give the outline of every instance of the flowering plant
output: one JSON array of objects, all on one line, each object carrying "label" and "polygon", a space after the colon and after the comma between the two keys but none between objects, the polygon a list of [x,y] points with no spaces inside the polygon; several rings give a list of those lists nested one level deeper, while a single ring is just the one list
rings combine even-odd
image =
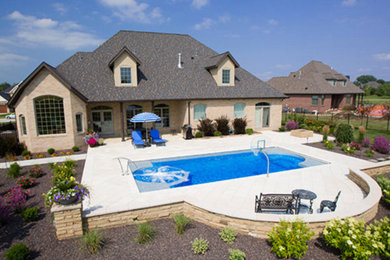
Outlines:
[{"label": "flowering plant", "polygon": [[288,130],[298,129],[299,127],[299,122],[291,121],[290,121],[286,123],[285,128]]},{"label": "flowering plant", "polygon": [[362,146],[365,147],[369,147],[370,146],[370,142],[371,142],[369,137],[365,137],[361,143]]},{"label": "flowering plant", "polygon": [[375,220],[374,224],[370,224],[367,228],[367,231],[371,233],[373,235],[374,241],[372,241],[373,250],[376,255],[380,255],[385,257],[386,259],[390,259],[390,238],[389,240],[390,234],[390,220],[388,217],[384,217],[379,221]]},{"label": "flowering plant", "polygon": [[386,137],[382,136],[378,136],[376,137],[375,138],[372,147],[374,150],[380,153],[385,154],[389,153],[390,149],[389,142]]},{"label": "flowering plant", "polygon": [[369,149],[365,150],[365,152],[366,156],[370,158],[374,155],[375,151],[371,149]]},{"label": "flowering plant", "polygon": [[66,201],[70,201],[75,200],[76,202],[80,202],[89,195],[89,190],[83,185],[77,182],[73,176],[68,180],[64,180],[59,182],[53,187],[45,194],[44,193],[45,199],[45,206],[51,206],[55,202],[60,203]]},{"label": "flowering plant", "polygon": [[354,150],[360,150],[361,149],[360,145],[356,142],[351,142],[353,143],[350,143],[349,147]]},{"label": "flowering plant", "polygon": [[34,183],[35,179],[34,178],[24,177],[20,177],[19,179],[18,177],[17,183],[22,189],[26,189],[32,187]]},{"label": "flowering plant", "polygon": [[364,224],[363,220],[359,222],[353,218],[339,219],[341,218],[336,218],[328,222],[327,222],[323,231],[324,238],[327,245],[337,248],[341,251],[341,258],[344,259],[350,258],[357,259],[369,259],[373,254],[372,248],[375,243],[371,233],[365,231]]},{"label": "flowering plant", "polygon": [[44,173],[42,169],[38,166],[33,166],[29,171],[29,176],[33,178],[38,178],[42,176],[43,176]]},{"label": "flowering plant", "polygon": [[0,225],[6,223],[8,219],[11,212],[11,209],[9,205],[4,201],[2,197],[0,197]]},{"label": "flowering plant", "polygon": [[16,186],[7,191],[5,195],[4,196],[5,202],[13,208],[16,212],[20,212],[24,209],[29,191],[24,191],[20,186]]},{"label": "flowering plant", "polygon": [[96,145],[100,137],[99,137],[98,133],[90,131],[84,136],[86,137],[83,137],[84,142],[92,147]]}]

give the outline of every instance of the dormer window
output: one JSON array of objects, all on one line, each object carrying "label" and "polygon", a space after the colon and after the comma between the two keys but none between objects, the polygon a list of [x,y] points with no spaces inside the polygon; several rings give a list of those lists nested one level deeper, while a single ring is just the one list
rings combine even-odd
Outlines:
[{"label": "dormer window", "polygon": [[129,67],[123,67],[119,69],[121,70],[120,71],[121,83],[124,84],[131,84],[132,80],[131,82],[131,68]]},{"label": "dormer window", "polygon": [[222,83],[225,84],[230,84],[230,70],[228,69],[223,69],[222,72]]}]

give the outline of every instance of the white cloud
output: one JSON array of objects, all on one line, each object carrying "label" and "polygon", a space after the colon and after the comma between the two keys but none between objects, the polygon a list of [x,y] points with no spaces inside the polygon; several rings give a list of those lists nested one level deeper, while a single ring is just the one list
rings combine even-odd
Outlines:
[{"label": "white cloud", "polygon": [[203,18],[202,22],[199,23],[194,25],[194,29],[199,30],[209,29],[215,22],[215,21],[209,18]]},{"label": "white cloud", "polygon": [[230,21],[231,19],[230,15],[222,15],[224,16],[219,16],[218,19],[219,22],[225,23]]},{"label": "white cloud", "polygon": [[209,0],[192,0],[192,6],[197,9],[201,9],[201,8],[209,3]]},{"label": "white cloud", "polygon": [[156,7],[157,8],[150,8],[149,4],[138,2],[135,0],[100,0],[101,4],[111,7],[114,11],[114,15],[118,17],[123,21],[129,19],[137,22],[144,23],[152,23],[153,21],[162,22],[167,21],[162,16],[160,8]]},{"label": "white cloud", "polygon": [[390,60],[390,53],[381,53],[373,55],[374,59],[379,60]]},{"label": "white cloud", "polygon": [[67,8],[61,3],[56,3],[52,4],[52,5],[56,11],[60,13],[62,15],[63,15],[67,12]]},{"label": "white cloud", "polygon": [[29,60],[29,58],[28,57],[15,54],[11,53],[3,53],[5,54],[0,54],[0,65],[5,66],[14,65],[18,65],[22,62]]},{"label": "white cloud", "polygon": [[292,68],[292,65],[290,64],[278,64],[273,67],[277,69],[287,70]]},{"label": "white cloud", "polygon": [[268,19],[268,24],[273,25],[277,25],[280,23],[278,21],[274,19],[270,19],[269,21]]},{"label": "white cloud", "polygon": [[272,31],[270,29],[266,29],[256,25],[253,25],[249,28],[254,31],[259,31],[265,34],[270,34]]},{"label": "white cloud", "polygon": [[261,73],[258,74],[260,79],[266,81],[270,79],[271,78],[272,78],[273,73],[272,71],[269,71]]},{"label": "white cloud", "polygon": [[358,71],[359,72],[361,73],[366,72],[370,72],[373,70],[370,68],[359,68]]},{"label": "white cloud", "polygon": [[358,0],[345,0],[341,2],[342,6],[352,6],[356,5],[357,1]]},{"label": "white cloud", "polygon": [[16,26],[16,34],[11,37],[13,42],[20,42],[24,44],[37,44],[52,47],[62,48],[68,50],[80,49],[80,48],[88,46],[95,46],[101,43],[102,40],[91,34],[80,31],[81,26],[76,23],[71,21],[61,22],[56,21],[49,18],[38,18],[31,16],[24,15],[17,11],[15,11],[8,16],[9,19],[14,21]]}]

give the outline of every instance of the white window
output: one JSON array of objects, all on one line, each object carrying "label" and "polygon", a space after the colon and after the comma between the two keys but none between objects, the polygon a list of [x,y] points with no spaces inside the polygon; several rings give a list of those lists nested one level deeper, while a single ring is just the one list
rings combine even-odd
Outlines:
[{"label": "white window", "polygon": [[76,114],[76,125],[77,131],[78,133],[83,132],[82,118],[82,114]]},{"label": "white window", "polygon": [[21,131],[22,135],[26,135],[27,133],[25,119],[26,118],[22,115],[19,116],[20,121]]},{"label": "white window", "polygon": [[35,114],[37,126],[37,131],[38,135],[59,134],[66,133],[65,122],[64,110],[63,103],[63,99],[59,97],[53,96],[42,96],[44,97],[39,97],[34,100],[35,108]]},{"label": "white window", "polygon": [[234,105],[234,118],[241,118],[245,117],[245,104],[243,103],[237,103],[235,104]]},{"label": "white window", "polygon": [[120,68],[121,83],[124,84],[130,84],[131,82],[131,68],[129,67],[124,67]]},{"label": "white window", "polygon": [[223,69],[222,72],[222,83],[225,84],[229,84],[230,82],[230,70],[226,69]]},{"label": "white window", "polygon": [[198,104],[194,105],[194,120],[196,120],[205,119],[206,117],[206,105],[204,104]]}]

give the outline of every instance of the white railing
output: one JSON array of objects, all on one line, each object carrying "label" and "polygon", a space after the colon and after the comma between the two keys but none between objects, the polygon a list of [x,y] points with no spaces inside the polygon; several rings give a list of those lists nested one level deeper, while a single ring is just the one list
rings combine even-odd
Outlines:
[{"label": "white railing", "polygon": [[251,149],[255,155],[256,156],[257,156],[259,151],[263,153],[267,160],[267,177],[269,177],[269,164],[270,164],[268,155],[267,154],[264,150],[266,145],[266,143],[264,139],[261,139],[257,137],[256,137],[252,139],[251,144]]}]

